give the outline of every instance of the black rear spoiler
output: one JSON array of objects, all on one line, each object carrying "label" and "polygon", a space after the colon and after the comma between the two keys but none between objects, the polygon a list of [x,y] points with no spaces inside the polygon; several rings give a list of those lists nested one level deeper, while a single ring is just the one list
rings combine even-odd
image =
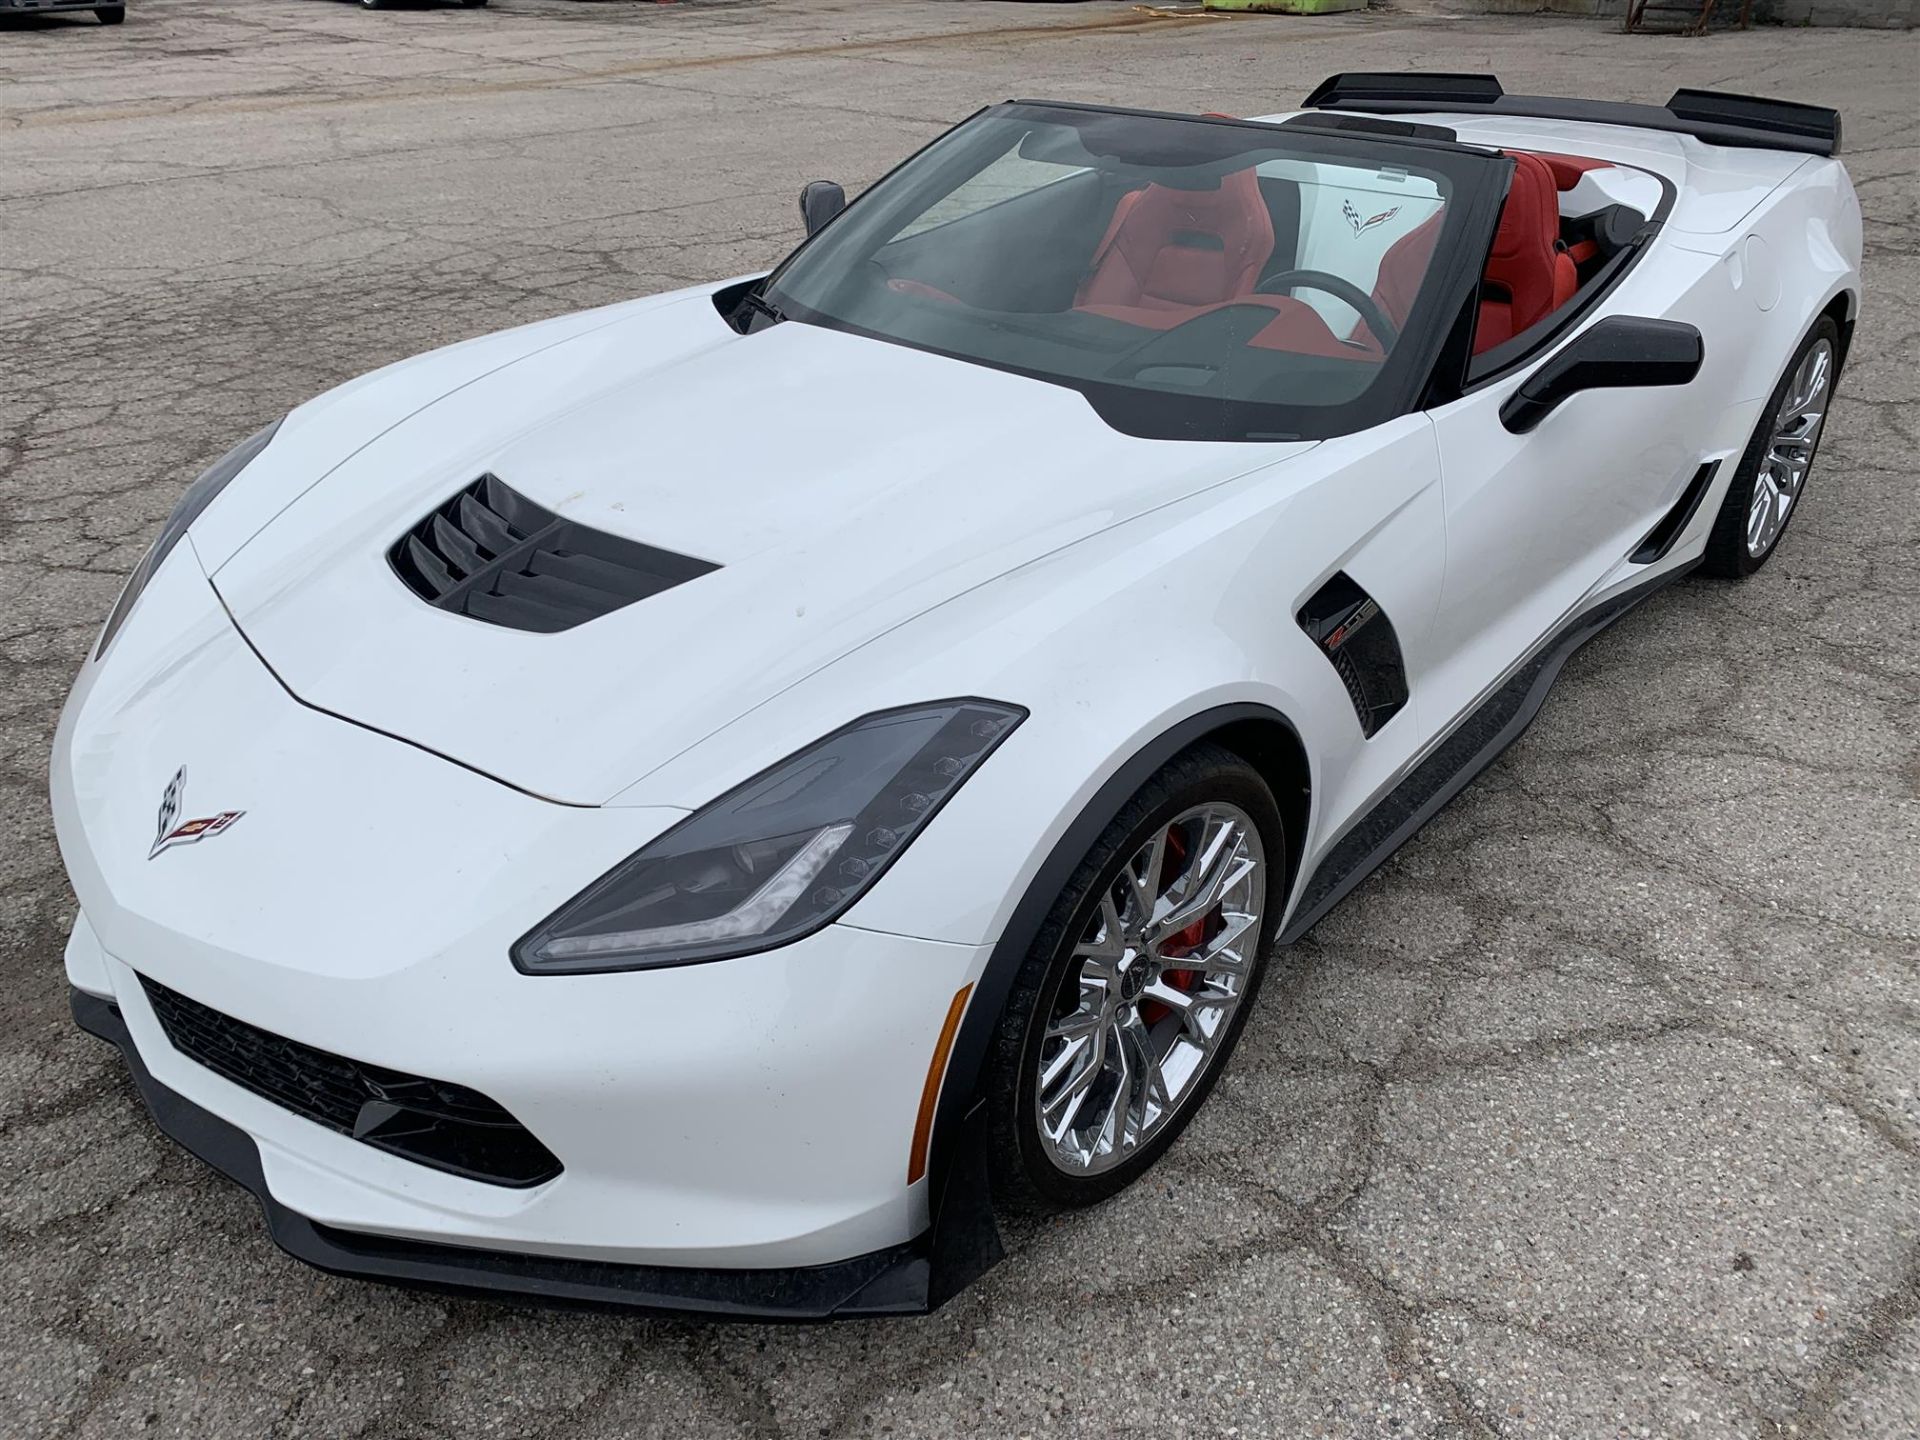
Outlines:
[{"label": "black rear spoiler", "polygon": [[1681,133],[1715,145],[1781,150],[1826,156],[1836,155],[1840,150],[1841,118],[1836,109],[1705,90],[1681,89],[1663,106],[1568,98],[1506,94],[1494,75],[1360,72],[1331,75],[1304,100],[1305,108],[1382,114],[1439,112],[1484,113],[1606,124]]}]

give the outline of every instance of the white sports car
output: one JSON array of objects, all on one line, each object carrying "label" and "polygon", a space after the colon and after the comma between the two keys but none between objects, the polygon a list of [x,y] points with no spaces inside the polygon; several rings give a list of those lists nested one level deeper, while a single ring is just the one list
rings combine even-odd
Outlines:
[{"label": "white sports car", "polygon": [[64,712],[51,769],[59,842],[82,908],[65,957],[78,1022],[119,1045],[161,1127],[254,1192],[280,1245],[327,1269],[426,1286],[753,1317],[874,1315],[932,1308],[1000,1257],[994,1208],[1085,1205],[1134,1181],[1183,1130],[1227,1062],[1265,969],[1523,729],[1570,651],[1654,588],[1693,569],[1738,578],[1775,550],[1805,483],[1860,303],[1861,220],[1829,109],[1684,90],[1663,107],[1506,95],[1491,77],[1342,75],[1294,114],[1247,121],[1030,101],[991,106],[942,136],[846,207],[836,186],[806,188],[807,240],[775,270],[477,338],[347,384],[261,429],[194,482],[117,602]]}]

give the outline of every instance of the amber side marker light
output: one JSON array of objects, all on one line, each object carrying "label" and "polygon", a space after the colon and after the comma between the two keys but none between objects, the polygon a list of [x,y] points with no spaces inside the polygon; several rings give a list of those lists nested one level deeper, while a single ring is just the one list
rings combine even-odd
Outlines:
[{"label": "amber side marker light", "polygon": [[971,983],[956,992],[950,1004],[935,1045],[924,1085],[912,1139],[907,1176],[909,1184],[916,1183],[925,1176],[933,1120],[950,1052],[972,988]]}]

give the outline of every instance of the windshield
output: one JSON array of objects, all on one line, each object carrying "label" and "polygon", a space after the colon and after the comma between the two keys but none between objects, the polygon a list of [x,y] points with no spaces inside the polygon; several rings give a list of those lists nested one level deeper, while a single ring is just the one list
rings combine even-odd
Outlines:
[{"label": "windshield", "polygon": [[1409,365],[1430,363],[1437,323],[1429,295],[1459,247],[1461,201],[1491,161],[1472,151],[1291,128],[1047,105],[1000,105],[957,127],[872,188],[769,278],[765,297],[786,315],[1078,388],[1114,427],[1136,434],[1191,439],[1312,439],[1374,425],[1406,408]]}]

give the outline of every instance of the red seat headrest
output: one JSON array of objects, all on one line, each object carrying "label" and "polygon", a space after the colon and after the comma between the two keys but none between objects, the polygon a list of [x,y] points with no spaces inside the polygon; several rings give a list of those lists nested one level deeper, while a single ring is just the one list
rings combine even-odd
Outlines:
[{"label": "red seat headrest", "polygon": [[1583,174],[1591,170],[1613,168],[1613,162],[1552,152],[1528,152],[1544,162],[1549,168],[1558,191],[1567,191],[1575,187]]}]

